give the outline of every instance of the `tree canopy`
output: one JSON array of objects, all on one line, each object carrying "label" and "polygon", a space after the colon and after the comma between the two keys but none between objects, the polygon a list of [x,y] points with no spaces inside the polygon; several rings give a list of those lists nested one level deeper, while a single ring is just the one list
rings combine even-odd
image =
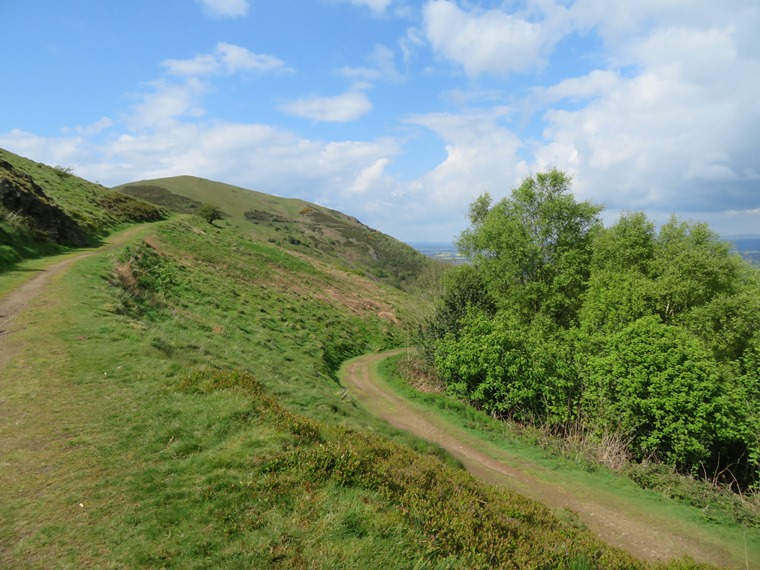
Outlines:
[{"label": "tree canopy", "polygon": [[580,305],[580,297],[587,281],[591,257],[591,246],[593,235],[600,226],[599,214],[603,208],[587,201],[577,202],[570,191],[571,178],[557,169],[526,178],[521,185],[513,190],[510,196],[494,204],[488,193],[475,200],[470,209],[471,228],[462,234],[458,243],[461,250],[473,260],[473,264],[483,276],[492,295],[502,307],[510,306],[526,323],[539,314],[549,316],[559,325],[565,326],[575,321]]},{"label": "tree canopy", "polygon": [[527,177],[509,196],[495,203],[486,193],[470,206],[470,227],[461,236],[457,245],[473,262],[451,273],[436,314],[422,333],[426,352],[452,393],[496,415],[546,424],[553,429],[579,428],[591,436],[613,434],[628,442],[628,453],[632,459],[658,458],[684,471],[709,469],[728,473],[745,488],[760,483],[760,270],[742,259],[705,224],[681,221],[674,217],[658,228],[643,212],[623,213],[617,222],[606,229],[599,220],[603,207],[573,198],[570,177],[557,169]]}]

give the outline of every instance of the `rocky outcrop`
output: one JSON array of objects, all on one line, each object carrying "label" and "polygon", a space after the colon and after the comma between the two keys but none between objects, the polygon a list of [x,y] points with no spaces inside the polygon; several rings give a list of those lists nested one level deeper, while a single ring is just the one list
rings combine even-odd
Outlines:
[{"label": "rocky outcrop", "polygon": [[29,220],[34,232],[41,237],[63,245],[80,246],[87,245],[89,240],[87,235],[74,219],[50,200],[43,190],[28,174],[18,171],[8,162],[0,159],[0,202],[5,209]]}]

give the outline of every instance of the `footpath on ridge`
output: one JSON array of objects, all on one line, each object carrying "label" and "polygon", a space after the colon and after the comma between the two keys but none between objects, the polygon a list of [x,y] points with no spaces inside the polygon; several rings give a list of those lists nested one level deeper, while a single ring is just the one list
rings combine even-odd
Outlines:
[{"label": "footpath on ridge", "polygon": [[110,237],[104,246],[94,249],[90,249],[78,254],[68,254],[60,261],[55,262],[41,270],[31,279],[23,283],[4,297],[0,298],[0,372],[14,353],[8,338],[12,335],[14,317],[26,308],[30,300],[39,295],[51,278],[64,272],[73,264],[80,260],[103,252],[121,247],[149,225],[138,225],[129,228]]},{"label": "footpath on ridge", "polygon": [[538,477],[533,473],[546,470],[474,437],[435,414],[412,404],[389,388],[378,376],[377,367],[384,359],[402,353],[404,349],[366,355],[350,361],[343,366],[341,380],[350,393],[370,412],[383,419],[396,428],[407,431],[442,448],[462,462],[472,475],[488,483],[505,486],[557,509],[566,509],[574,512],[588,528],[606,542],[625,550],[635,557],[648,562],[671,560],[687,555],[700,562],[721,566],[729,564],[733,557],[720,545],[673,520],[669,520],[658,513],[649,512],[625,498],[617,497],[602,489],[583,488],[561,479],[555,471],[545,478]]}]

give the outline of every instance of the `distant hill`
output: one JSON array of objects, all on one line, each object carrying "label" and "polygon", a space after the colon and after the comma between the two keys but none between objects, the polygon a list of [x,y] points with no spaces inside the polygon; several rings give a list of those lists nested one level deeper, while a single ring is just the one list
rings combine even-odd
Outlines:
[{"label": "distant hill", "polygon": [[139,181],[119,186],[113,189],[179,213],[193,213],[204,203],[214,204],[225,213],[222,222],[257,240],[272,243],[294,251],[300,251],[333,262],[338,261],[351,270],[399,286],[419,273],[427,262],[425,257],[410,246],[365,225],[355,218],[334,210],[301,200],[278,197],[206,179],[188,176]]},{"label": "distant hill", "polygon": [[455,244],[450,242],[410,242],[409,245],[413,247],[429,258],[446,263],[457,265],[467,263],[467,259],[460,254]]},{"label": "distant hill", "polygon": [[736,249],[741,256],[755,264],[760,264],[760,236],[747,236],[745,237],[732,237],[726,238],[726,241],[730,241],[735,245]]}]

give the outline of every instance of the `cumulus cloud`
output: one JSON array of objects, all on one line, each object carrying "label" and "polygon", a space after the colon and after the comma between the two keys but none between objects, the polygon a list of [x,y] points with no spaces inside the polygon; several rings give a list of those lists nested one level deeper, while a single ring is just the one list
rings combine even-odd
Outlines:
[{"label": "cumulus cloud", "polygon": [[235,18],[245,16],[248,12],[249,8],[249,4],[248,0],[196,0],[202,7],[204,14],[212,18]]},{"label": "cumulus cloud", "polygon": [[516,178],[521,161],[518,156],[521,141],[511,130],[499,124],[510,116],[510,109],[501,107],[495,107],[488,110],[471,110],[460,114],[440,113],[412,116],[407,119],[408,123],[426,127],[438,135],[445,143],[446,158],[435,167],[410,185],[410,192],[430,203],[434,203],[439,212],[462,219],[472,199],[486,191],[501,196],[508,191],[507,184]]},{"label": "cumulus cloud", "polygon": [[302,137],[294,133],[271,125],[226,122],[193,123],[178,121],[157,131],[124,133],[103,142],[76,136],[47,138],[16,130],[0,135],[0,146],[51,164],[74,165],[78,175],[110,185],[136,180],[181,175],[193,175],[222,181],[279,195],[298,196],[313,201],[335,203],[345,196],[374,188],[385,167],[400,150],[396,140],[382,137],[372,141],[325,141]]},{"label": "cumulus cloud", "polygon": [[[464,108],[460,113],[415,117],[411,121],[434,131],[443,141],[447,157],[413,185],[422,192],[461,205],[465,200],[463,188],[479,187],[501,195],[528,173],[556,166],[567,170],[575,176],[574,190],[579,196],[607,204],[608,210],[643,209],[662,220],[672,213],[719,223],[722,232],[731,219],[735,228],[751,228],[758,220],[758,166],[755,140],[760,124],[756,93],[760,92],[760,41],[752,32],[760,23],[760,8],[739,0],[733,1],[730,9],[707,2],[645,0],[624,5],[583,0],[575,2],[529,2],[522,13],[510,13],[504,9],[486,10],[449,0],[429,1],[424,10],[424,35],[436,55],[459,66],[473,79],[485,74],[494,76],[522,72],[540,82],[533,72],[541,66],[559,41],[573,33],[598,35],[603,45],[583,75],[562,75],[551,84],[530,89],[521,107],[538,113],[536,120],[544,126],[529,138],[516,136],[521,130],[520,122],[488,113],[502,106],[499,97],[474,99],[477,88],[449,90],[447,99]],[[480,119],[471,124],[473,113],[480,113]]]},{"label": "cumulus cloud", "polygon": [[168,59],[163,61],[162,65],[168,74],[176,76],[198,76],[218,74],[231,74],[244,71],[263,72],[287,69],[284,62],[278,58],[270,55],[253,53],[246,48],[225,42],[218,42],[213,54],[201,54],[191,59]]},{"label": "cumulus cloud", "polygon": [[358,82],[370,84],[379,81],[399,81],[403,78],[395,66],[395,55],[393,50],[382,44],[377,44],[366,58],[368,66],[356,67],[351,67],[347,66],[342,68],[341,72],[345,77]]},{"label": "cumulus cloud", "polygon": [[358,193],[365,193],[374,188],[382,177],[385,169],[391,161],[386,158],[379,158],[370,165],[363,169],[349,189],[349,192]]},{"label": "cumulus cloud", "polygon": [[500,75],[534,69],[542,65],[549,43],[539,24],[497,9],[465,12],[455,2],[448,0],[436,0],[427,4],[424,9],[424,32],[434,51],[445,59],[462,66],[466,74],[472,77],[485,73]]},{"label": "cumulus cloud", "polygon": [[[588,0],[528,0],[518,12],[504,7],[518,4],[492,1],[498,9],[485,10],[466,0],[430,0],[396,47],[405,72],[425,74],[435,62],[424,60],[431,55],[463,70],[466,77],[457,83],[442,83],[435,104],[444,111],[405,116],[392,132],[405,140],[371,134],[364,140],[319,140],[271,124],[224,121],[207,115],[203,104],[216,85],[231,74],[288,70],[281,60],[220,41],[212,52],[163,62],[164,75],[135,97],[137,102],[123,113],[46,138],[18,130],[0,134],[0,146],[51,164],[72,165],[77,173],[110,185],[141,178],[191,174],[268,192],[316,201],[361,217],[367,223],[399,237],[430,236],[437,240],[456,236],[466,224],[467,207],[473,198],[486,191],[501,198],[528,173],[556,166],[572,173],[577,197],[607,204],[612,220],[617,209],[644,209],[659,222],[672,213],[711,222],[719,232],[756,233],[760,223],[760,169],[756,141],[760,126],[760,35],[760,6],[751,1],[657,0],[617,3]],[[403,88],[393,49],[379,44],[362,62],[336,70],[339,79],[352,85],[339,95],[304,97],[283,102],[280,111],[314,121],[347,122],[363,117],[373,109],[367,90],[380,81],[396,81]],[[571,48],[579,36],[594,48],[590,58],[578,66],[552,67],[555,45]],[[400,164],[413,162],[418,152],[425,165],[438,153],[437,161],[404,179]],[[390,2],[359,2],[377,13],[389,12]],[[514,91],[511,84],[517,73],[524,90]]]},{"label": "cumulus cloud", "polygon": [[336,96],[316,96],[298,99],[280,105],[278,109],[287,114],[322,122],[346,122],[355,120],[363,116],[372,110],[372,104],[366,94],[360,90],[353,89]]},{"label": "cumulus cloud", "polygon": [[[668,28],[653,31],[631,46],[629,51],[640,71],[633,75],[616,71],[594,71],[585,76],[563,81],[547,89],[546,94],[559,100],[544,113],[545,124],[544,141],[535,148],[535,167],[555,165],[574,171],[579,192],[616,208],[631,207],[673,212],[686,210],[693,212],[748,207],[759,200],[755,193],[742,188],[757,180],[757,164],[755,134],[760,126],[760,109],[753,94],[760,90],[760,60],[740,53],[729,29]],[[561,101],[568,98],[582,100],[584,104],[573,110],[562,109]]]},{"label": "cumulus cloud", "polygon": [[185,117],[201,117],[206,113],[202,105],[203,96],[208,90],[208,86],[203,82],[195,78],[189,78],[177,84],[162,78],[149,84],[153,90],[135,95],[139,100],[126,114],[124,121],[131,130],[136,130],[149,128],[160,129],[173,125],[178,118]]},{"label": "cumulus cloud", "polygon": [[205,98],[211,90],[210,77],[223,75],[227,76],[243,72],[265,73],[280,70],[289,70],[282,60],[271,55],[257,54],[243,47],[225,42],[218,42],[213,53],[198,55],[190,59],[167,59],[162,62],[165,72],[164,76],[147,84],[148,89],[132,96],[139,100],[125,113],[124,122],[130,130],[149,129],[161,129],[172,126],[181,118],[202,118],[206,113],[203,104]]}]

